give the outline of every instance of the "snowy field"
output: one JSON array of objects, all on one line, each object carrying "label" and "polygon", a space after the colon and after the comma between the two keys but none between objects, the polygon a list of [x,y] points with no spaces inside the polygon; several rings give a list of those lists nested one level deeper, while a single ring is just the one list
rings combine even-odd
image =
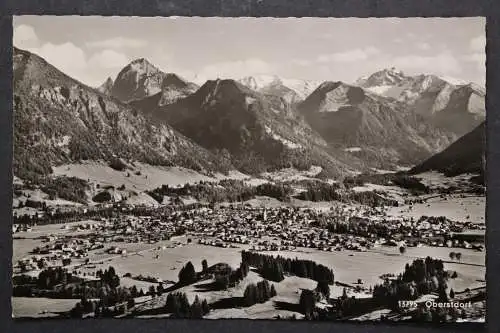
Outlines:
[{"label": "snowy field", "polygon": [[[39,238],[44,236],[55,235],[80,235],[90,232],[88,231],[73,231],[72,227],[83,224],[89,223],[91,224],[100,222],[87,220],[89,221],[70,222],[71,223],[34,226],[31,232],[17,232],[13,237],[22,237],[22,239],[13,239],[13,260],[14,264],[18,260],[28,256],[29,254],[35,247],[44,245],[43,241]],[[62,228],[67,225],[67,229]]]},{"label": "snowy field", "polygon": [[389,216],[413,217],[417,219],[423,216],[445,216],[452,220],[467,222],[468,221],[479,224],[485,224],[486,196],[467,196],[463,198],[457,195],[449,195],[444,198],[437,197],[429,199],[424,203],[413,204],[413,206],[391,207],[388,211]]},{"label": "snowy field", "polygon": [[62,312],[67,311],[75,306],[80,300],[78,299],[59,299],[43,298],[21,297],[12,297],[12,305],[13,317],[17,318],[24,317],[53,317],[58,315],[57,312]]},{"label": "snowy field", "polygon": [[[62,176],[75,177],[104,185],[120,186],[123,184],[129,189],[137,191],[144,191],[153,189],[163,185],[176,186],[183,185],[187,183],[196,183],[200,181],[216,181],[228,178],[235,179],[244,179],[248,177],[240,172],[232,171],[228,175],[216,174],[212,177],[204,175],[192,170],[179,167],[165,167],[153,166],[141,163],[135,163],[133,169],[122,171],[115,170],[103,163],[95,162],[85,162],[87,163],[65,165],[54,167],[53,170],[55,176]],[[135,173],[140,172],[140,175]]]}]

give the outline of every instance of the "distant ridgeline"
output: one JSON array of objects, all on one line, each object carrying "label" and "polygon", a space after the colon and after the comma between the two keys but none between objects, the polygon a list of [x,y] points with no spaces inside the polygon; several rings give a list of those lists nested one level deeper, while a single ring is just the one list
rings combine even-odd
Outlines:
[{"label": "distant ridgeline", "polygon": [[[181,166],[205,173],[220,172],[236,169],[251,175],[290,167],[307,171],[314,165],[322,168],[321,177],[338,178],[357,172],[368,172],[370,168],[393,169],[398,166],[413,166],[430,159],[414,170],[437,169],[452,174],[478,169],[477,155],[484,150],[482,143],[464,144],[477,136],[473,130],[485,120],[484,89],[472,84],[456,84],[432,75],[407,76],[392,69],[380,71],[351,85],[342,82],[302,83],[291,80],[246,78],[241,80],[210,80],[200,86],[185,80],[174,73],[165,73],[143,58],[135,60],[121,70],[115,81],[108,80],[98,88],[91,88],[66,75],[35,54],[14,48],[14,174],[24,180],[38,180],[52,173],[52,167],[86,160],[103,161],[124,170],[135,161],[164,166]],[[461,137],[452,147],[431,158]]]}]

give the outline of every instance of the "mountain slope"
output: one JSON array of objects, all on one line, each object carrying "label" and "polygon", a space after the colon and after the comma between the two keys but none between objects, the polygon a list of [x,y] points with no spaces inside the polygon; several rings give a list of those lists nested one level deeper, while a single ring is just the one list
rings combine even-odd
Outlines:
[{"label": "mountain slope", "polygon": [[312,165],[321,166],[330,173],[337,175],[357,167],[355,159],[341,151],[334,159],[329,153],[326,142],[306,124],[290,104],[282,97],[258,93],[233,80],[214,80],[207,82],[193,94],[172,104],[155,109],[144,110],[149,116],[172,126],[204,147],[213,151],[219,151],[232,159],[234,165],[244,172],[255,173],[292,166],[301,169],[307,169]]},{"label": "mountain slope", "polygon": [[96,89],[100,92],[107,95],[111,95],[111,91],[114,83],[110,76],[109,78],[100,86]]},{"label": "mountain slope", "polygon": [[133,161],[139,161],[155,165],[177,165],[199,170],[222,170],[227,166],[223,161],[174,130],[166,124],[154,124],[130,107],[112,98],[69,77],[36,55],[14,48],[14,174],[21,178],[33,178],[51,173],[53,166],[85,160],[101,160],[112,161],[117,158]]},{"label": "mountain slope", "polygon": [[111,90],[111,95],[123,102],[127,102],[144,99],[161,93],[162,94],[156,97],[161,105],[170,103],[189,94],[194,92],[198,87],[196,84],[188,82],[177,75],[172,73],[166,73],[157,68],[144,58],[140,58],[133,61],[122,69],[118,74]]},{"label": "mountain slope", "polygon": [[449,176],[453,176],[465,173],[484,174],[484,165],[486,146],[486,133],[485,122],[483,122],[471,132],[462,137],[447,148],[441,152],[435,155],[412,169],[410,172],[415,174],[430,171],[438,171],[444,173]]},{"label": "mountain slope", "polygon": [[465,84],[459,81],[440,77],[433,75],[427,75],[407,76],[393,68],[377,72],[366,78],[358,80],[357,84],[369,92],[393,99],[405,104],[407,109],[411,111],[414,115],[418,115],[422,121],[448,134],[456,139],[468,133],[485,120],[485,90],[474,84]]},{"label": "mountain slope", "polygon": [[184,80],[175,74],[171,73],[167,73],[162,82],[161,91],[150,96],[147,96],[141,99],[131,100],[128,104],[137,109],[147,113],[149,110],[169,104],[173,103],[193,93],[199,88],[196,84],[188,82]]},{"label": "mountain slope", "polygon": [[166,74],[153,65],[148,60],[141,58],[133,61],[122,69],[118,74],[116,78],[111,92],[113,96],[123,102],[127,102],[132,100],[139,99],[156,94],[161,91],[162,82]]},{"label": "mountain slope", "polygon": [[408,123],[406,111],[402,103],[379,96],[370,94],[361,88],[340,82],[324,82],[298,107],[311,126],[332,146],[342,148],[352,153],[374,167],[387,168],[393,168],[399,165],[410,165],[418,162],[431,155],[437,148],[423,139],[415,128]]},{"label": "mountain slope", "polygon": [[471,131],[471,129],[481,124],[486,119],[485,102],[485,93],[483,89],[473,84],[467,84],[469,85],[460,86],[451,93],[447,105],[439,112],[435,114],[432,120],[433,124],[438,127],[449,131],[461,137]]}]

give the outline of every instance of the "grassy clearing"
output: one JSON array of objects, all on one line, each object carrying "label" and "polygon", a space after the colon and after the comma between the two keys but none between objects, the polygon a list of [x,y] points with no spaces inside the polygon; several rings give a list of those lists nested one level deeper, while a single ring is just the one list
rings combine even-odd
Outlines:
[{"label": "grassy clearing", "polygon": [[12,309],[14,318],[29,317],[48,317],[57,316],[57,312],[67,311],[74,307],[76,303],[80,301],[79,299],[56,299],[44,298],[12,297]]},{"label": "grassy clearing", "polygon": [[388,211],[388,215],[396,217],[413,217],[417,219],[423,216],[445,216],[451,220],[462,221],[469,221],[480,224],[485,224],[485,218],[486,196],[469,196],[462,198],[456,195],[448,195],[446,199],[437,197],[430,199],[425,203],[419,204],[415,204],[410,208],[409,206],[399,207],[391,207]]},{"label": "grassy clearing", "polygon": [[141,191],[151,190],[163,184],[171,186],[183,185],[187,183],[195,183],[201,181],[213,181],[227,178],[242,179],[246,176],[238,172],[230,172],[228,176],[217,174],[212,177],[207,176],[192,170],[179,167],[167,167],[153,166],[141,163],[135,163],[132,168],[121,171],[115,170],[104,163],[96,162],[84,162],[86,163],[64,165],[53,168],[54,175],[58,176],[62,175],[70,177],[75,177],[104,185],[109,185],[117,187],[124,184],[128,190]]}]

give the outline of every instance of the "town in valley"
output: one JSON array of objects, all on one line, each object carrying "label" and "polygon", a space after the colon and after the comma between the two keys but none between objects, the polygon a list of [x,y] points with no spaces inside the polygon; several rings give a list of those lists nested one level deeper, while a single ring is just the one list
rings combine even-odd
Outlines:
[{"label": "town in valley", "polygon": [[[218,47],[228,47],[209,26],[250,53],[252,42],[265,49],[273,39],[284,49],[271,52],[300,54],[282,28],[293,22],[279,19],[217,20],[210,18],[147,19],[71,18],[81,24],[69,27],[76,39],[66,44],[50,44],[71,56],[78,45],[88,59],[81,69],[61,61],[48,45],[60,20],[52,17],[17,17],[14,21],[14,114],[12,306],[14,318],[170,318],[441,322],[484,322],[486,309],[485,222],[485,89],[479,79],[482,74],[464,55],[463,80],[451,79],[445,72],[460,74],[452,68],[417,68],[415,64],[434,65],[423,61],[407,62],[401,54],[390,59],[396,64],[410,69],[410,74],[392,67],[374,68],[384,61],[382,46],[313,57],[321,69],[309,79],[286,79],[286,71],[298,76],[309,62],[296,60],[265,66],[256,60],[204,66],[194,75],[162,70],[170,63],[180,66],[181,61],[170,55],[161,66],[145,58],[149,54],[156,60],[153,40],[120,37],[103,41],[82,39],[81,23],[110,34],[129,29],[132,37],[145,27],[166,26],[166,37],[192,65],[200,60],[179,45],[177,34],[196,39],[200,49],[208,38]],[[484,21],[464,18],[441,22],[444,35],[459,26],[473,40],[451,41],[466,52],[479,52],[484,38]],[[360,44],[369,43],[370,28],[392,31],[384,18],[370,22],[353,18]],[[294,22],[306,31],[323,31],[325,22],[298,18]],[[429,59],[430,42],[421,41],[411,58]],[[411,31],[426,24],[424,19],[402,19],[397,22]],[[275,27],[266,45],[257,22]],[[369,75],[357,75],[355,61],[363,68],[372,60]],[[248,45],[238,44],[238,31],[250,36]],[[398,50],[396,39],[382,42]],[[256,74],[243,72],[256,66]],[[54,25],[43,28],[50,18]]]}]

